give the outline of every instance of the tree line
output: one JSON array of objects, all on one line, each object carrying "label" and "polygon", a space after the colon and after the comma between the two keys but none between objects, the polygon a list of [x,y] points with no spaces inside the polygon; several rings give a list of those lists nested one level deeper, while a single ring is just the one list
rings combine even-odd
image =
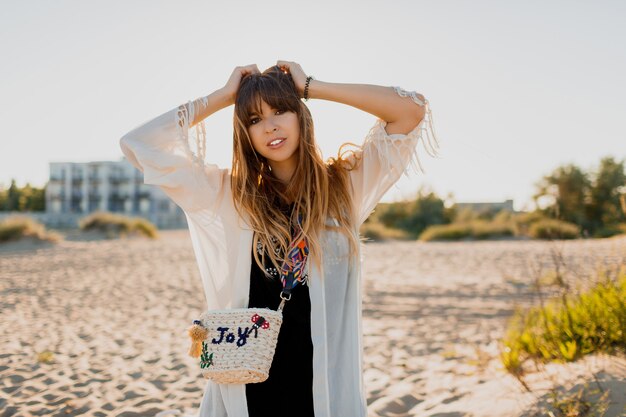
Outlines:
[{"label": "tree line", "polygon": [[626,175],[624,171],[624,161],[617,162],[612,156],[601,159],[598,170],[586,172],[574,164],[570,164],[559,167],[550,174],[545,176],[536,184],[537,192],[534,197],[536,201],[543,199],[549,200],[547,206],[539,211],[547,216],[570,222],[580,226],[584,234],[595,236],[609,234],[613,226],[626,221]]},{"label": "tree line", "polygon": [[[542,177],[535,185],[536,191],[533,196],[536,208],[532,213],[526,213],[529,219],[543,218],[560,220],[578,226],[583,236],[596,237],[604,237],[623,232],[626,221],[626,184],[625,161],[618,161],[612,157],[606,157],[600,160],[598,168],[586,172],[573,163],[558,167],[551,173]],[[458,210],[455,206],[445,207],[444,200],[431,191],[420,190],[415,200],[395,203],[380,204],[368,221],[380,223],[388,228],[405,231],[411,237],[417,237],[430,226],[455,224],[475,219],[491,221],[508,218],[493,210],[487,210],[469,215],[466,211]]]},{"label": "tree line", "polygon": [[6,190],[0,190],[0,211],[17,211],[21,212],[32,211],[45,211],[45,187],[41,188],[32,187],[28,182],[24,187],[18,187],[14,178],[12,179],[11,184]]},{"label": "tree line", "polygon": [[[542,177],[535,185],[536,191],[533,198],[537,207],[534,213],[549,218],[565,221],[579,226],[584,236],[602,237],[614,234],[615,226],[626,222],[626,183],[625,160],[618,161],[612,157],[606,157],[600,160],[598,168],[587,172],[575,164],[569,164],[557,167],[553,172]],[[420,191],[416,200],[386,204],[380,204],[375,213],[371,218],[387,227],[402,230],[416,237],[429,226],[455,223],[465,216],[454,207],[446,208],[443,200],[433,192],[424,192]],[[23,187],[18,187],[13,179],[9,188],[0,191],[0,211],[45,211],[45,188],[32,187],[28,183]],[[493,212],[484,212],[477,215],[481,218],[491,221],[497,213]]]}]

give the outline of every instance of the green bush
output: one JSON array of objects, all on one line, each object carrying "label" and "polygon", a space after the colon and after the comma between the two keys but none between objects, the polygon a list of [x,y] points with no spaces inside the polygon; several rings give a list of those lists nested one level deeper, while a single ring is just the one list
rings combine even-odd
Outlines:
[{"label": "green bush", "polygon": [[62,236],[60,234],[46,230],[45,226],[29,216],[21,215],[15,215],[6,218],[4,221],[0,222],[0,243],[19,240],[26,237],[34,238],[42,241],[55,242],[62,240]]},{"label": "green bush", "polygon": [[473,220],[473,221],[454,223],[446,225],[436,225],[428,227],[418,238],[423,241],[442,240],[478,239],[485,239],[511,236],[515,236],[515,228],[512,223],[508,223],[480,220]]},{"label": "green bush", "polygon": [[537,239],[574,239],[580,236],[580,229],[576,224],[554,219],[542,219],[531,224],[529,231],[530,236]]},{"label": "green bush", "polygon": [[461,224],[470,222],[476,220],[480,217],[478,212],[468,207],[463,208],[459,209],[455,206],[455,215],[453,223],[457,223]]},{"label": "green bush", "polygon": [[471,223],[472,236],[477,239],[486,239],[496,237],[501,237],[514,236],[515,234],[514,226],[510,224],[502,222],[497,222],[479,221],[475,221]]},{"label": "green bush", "polygon": [[444,201],[431,192],[420,190],[416,199],[412,201],[407,201],[391,203],[383,203],[379,204],[371,217],[373,221],[380,223],[388,228],[405,231],[412,238],[417,238],[429,225],[438,224],[446,224],[451,216],[450,210],[445,208]]},{"label": "green bush", "polygon": [[79,221],[79,228],[84,231],[91,231],[93,230],[105,233],[109,236],[116,236],[114,235],[124,236],[128,234],[140,234],[154,239],[158,237],[157,228],[152,223],[145,219],[140,217],[129,217],[108,212],[99,211],[85,217]]},{"label": "green bush", "polygon": [[472,233],[469,223],[453,223],[446,225],[436,225],[430,226],[419,236],[419,240],[425,241],[442,240],[458,240],[470,237]]},{"label": "green bush", "polygon": [[509,372],[519,375],[524,362],[531,359],[540,362],[556,361],[561,362],[573,361],[584,355],[599,352],[614,354],[626,352],[626,273],[622,272],[615,281],[607,279],[584,292],[574,295],[564,295],[560,298],[547,302],[542,306],[536,306],[526,310],[518,310],[509,321],[507,333],[503,340],[502,363]]},{"label": "green bush", "polygon": [[515,214],[508,210],[502,209],[495,214],[493,218],[493,221],[497,223],[510,223],[514,221],[516,214]]},{"label": "green bush", "polygon": [[519,213],[515,214],[511,219],[514,224],[518,234],[528,236],[530,227],[535,223],[548,218],[543,215],[539,212],[535,211],[536,212],[531,212]]},{"label": "green bush", "polygon": [[596,231],[593,236],[595,238],[605,238],[614,236],[622,234],[626,234],[626,226],[625,222],[620,224],[608,225],[601,228]]},{"label": "green bush", "polygon": [[371,240],[375,241],[390,240],[390,239],[397,240],[405,240],[410,238],[409,234],[401,230],[387,227],[380,223],[371,221],[363,223],[360,229],[360,234],[364,237]]}]

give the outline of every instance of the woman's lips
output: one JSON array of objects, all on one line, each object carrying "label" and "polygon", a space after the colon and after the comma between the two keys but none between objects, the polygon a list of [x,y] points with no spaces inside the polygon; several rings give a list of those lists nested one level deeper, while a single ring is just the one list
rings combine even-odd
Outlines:
[{"label": "woman's lips", "polygon": [[270,143],[268,143],[268,147],[275,149],[281,147],[286,141],[286,139],[284,138],[276,138],[281,140],[282,141],[277,144],[273,145],[270,144],[274,141],[270,141]]}]

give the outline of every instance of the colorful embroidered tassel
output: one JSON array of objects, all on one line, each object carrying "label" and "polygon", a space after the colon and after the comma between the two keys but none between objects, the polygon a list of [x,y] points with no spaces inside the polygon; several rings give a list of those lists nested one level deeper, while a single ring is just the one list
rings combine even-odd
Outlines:
[{"label": "colorful embroidered tassel", "polygon": [[201,322],[198,320],[194,320],[193,325],[188,329],[188,333],[191,339],[191,346],[189,352],[189,356],[196,358],[200,356],[202,352],[202,343],[208,336],[208,331],[205,327],[201,326]]}]

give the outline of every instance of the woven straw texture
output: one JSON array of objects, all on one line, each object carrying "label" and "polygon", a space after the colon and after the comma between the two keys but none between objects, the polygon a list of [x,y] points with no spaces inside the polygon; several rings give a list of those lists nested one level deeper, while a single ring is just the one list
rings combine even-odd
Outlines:
[{"label": "woven straw texture", "polygon": [[[282,312],[265,308],[248,308],[244,309],[214,310],[204,312],[199,319],[208,331],[208,335],[203,344],[203,350],[200,360],[201,371],[204,378],[210,379],[217,383],[228,384],[242,384],[263,382],[268,378],[282,321]],[[252,328],[256,322],[260,324],[259,317],[265,318],[266,324],[255,330]]]}]

